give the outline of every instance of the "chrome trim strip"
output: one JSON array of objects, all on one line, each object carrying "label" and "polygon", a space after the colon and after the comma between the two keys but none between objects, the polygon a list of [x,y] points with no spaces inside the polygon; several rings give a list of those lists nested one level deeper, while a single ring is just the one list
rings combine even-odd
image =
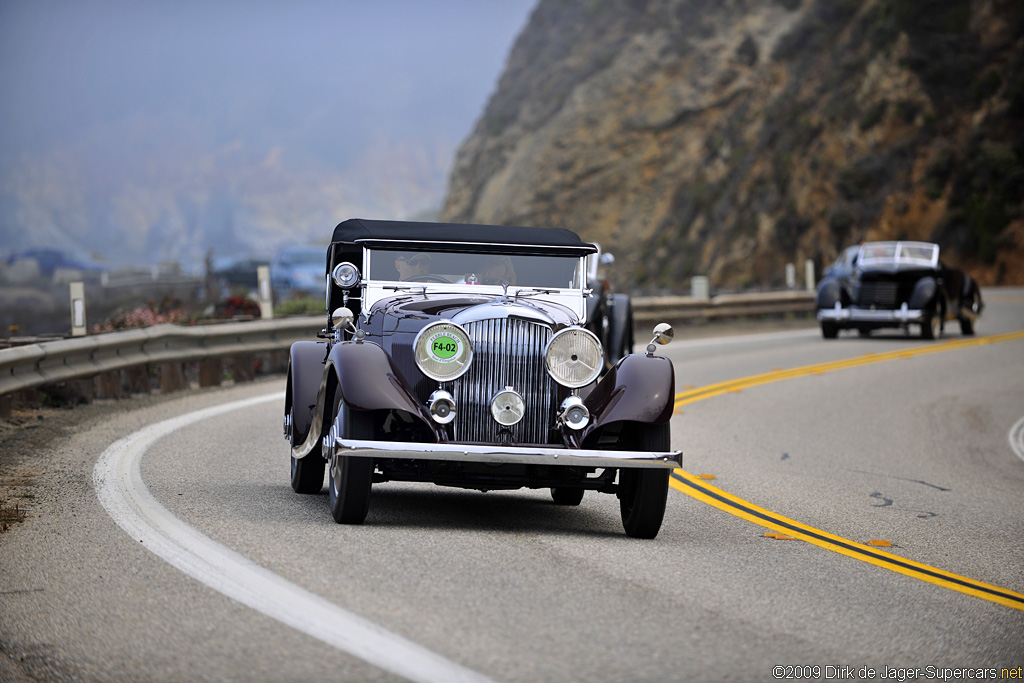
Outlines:
[{"label": "chrome trim strip", "polygon": [[830,308],[818,310],[816,318],[820,321],[824,320],[844,322],[848,321],[909,323],[914,322],[922,322],[925,317],[925,311],[914,309],[878,310],[851,308],[840,309]]},{"label": "chrome trim strip", "polygon": [[[561,250],[583,254],[597,253],[597,247],[592,243],[582,242],[578,245],[564,245],[520,244],[493,242],[471,242],[380,238],[372,237],[354,239],[353,244],[361,245],[365,248],[370,244],[375,245],[385,245],[385,248],[392,246],[417,245],[427,245],[431,247],[468,247],[481,253],[492,250],[496,248],[514,250],[535,250],[539,253],[551,253]],[[443,251],[441,248],[435,251]]]},{"label": "chrome trim strip", "polygon": [[335,445],[341,455],[364,457],[458,461],[500,464],[536,464],[556,466],[576,466],[618,468],[674,468],[682,466],[682,450],[664,452],[644,451],[613,451],[582,449],[521,447],[498,445],[439,444],[346,439],[338,439]]}]

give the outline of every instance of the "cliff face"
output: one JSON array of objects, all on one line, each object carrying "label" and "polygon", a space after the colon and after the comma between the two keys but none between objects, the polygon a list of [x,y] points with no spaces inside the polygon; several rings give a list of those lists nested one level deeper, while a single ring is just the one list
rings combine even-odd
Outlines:
[{"label": "cliff face", "polygon": [[908,238],[939,241],[945,260],[965,266],[984,284],[1024,282],[1024,5],[1015,0],[542,0],[512,50],[497,88],[470,138],[459,149],[442,215],[443,220],[568,227],[617,255],[614,280],[649,291],[680,289],[691,275],[707,274],[715,286],[779,286],[787,263],[814,259],[820,271],[843,247],[864,239]]}]

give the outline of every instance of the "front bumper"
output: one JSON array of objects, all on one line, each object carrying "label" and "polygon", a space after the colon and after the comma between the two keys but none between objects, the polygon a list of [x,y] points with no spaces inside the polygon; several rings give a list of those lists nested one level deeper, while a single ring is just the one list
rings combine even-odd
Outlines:
[{"label": "front bumper", "polygon": [[895,324],[921,323],[925,320],[926,311],[918,309],[909,309],[905,302],[900,308],[895,310],[879,309],[868,309],[853,307],[842,308],[838,303],[834,308],[818,309],[817,316],[818,321],[829,321],[841,323],[850,322],[886,323]]},{"label": "front bumper", "polygon": [[457,461],[499,464],[527,464],[557,466],[577,466],[601,468],[676,468],[682,466],[682,451],[657,452],[645,451],[614,451],[560,448],[524,447],[495,445],[439,444],[346,439],[333,439],[328,435],[324,439],[323,452],[329,459],[334,455],[366,457]]}]

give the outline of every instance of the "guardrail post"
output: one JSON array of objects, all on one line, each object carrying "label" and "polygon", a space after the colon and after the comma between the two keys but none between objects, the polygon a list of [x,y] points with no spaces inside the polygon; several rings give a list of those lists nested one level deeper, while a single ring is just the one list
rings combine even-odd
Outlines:
[{"label": "guardrail post", "polygon": [[809,258],[805,260],[805,286],[807,291],[814,291],[816,282],[815,277],[815,270],[814,261]]},{"label": "guardrail post", "polygon": [[73,336],[84,336],[86,333],[86,316],[84,282],[70,282],[71,331]]},{"label": "guardrail post", "polygon": [[99,398],[105,398],[118,399],[123,398],[125,394],[121,377],[120,371],[111,371],[113,372],[102,373],[96,376],[93,381],[95,395]]},{"label": "guardrail post", "polygon": [[696,299],[709,299],[709,282],[707,276],[693,276],[691,279],[691,296]]},{"label": "guardrail post", "polygon": [[182,363],[178,362],[167,362],[161,364],[161,393],[171,393],[185,389],[187,385]]},{"label": "guardrail post", "polygon": [[270,275],[268,266],[257,266],[258,290],[259,302],[261,313],[261,318],[266,319],[273,319],[273,313],[272,290],[271,288]]},{"label": "guardrail post", "polygon": [[223,363],[220,357],[202,359],[199,364],[199,381],[200,387],[220,386],[223,375]]},{"label": "guardrail post", "polygon": [[790,290],[795,289],[796,285],[795,265],[792,263],[787,263],[785,267],[785,276],[786,288]]}]

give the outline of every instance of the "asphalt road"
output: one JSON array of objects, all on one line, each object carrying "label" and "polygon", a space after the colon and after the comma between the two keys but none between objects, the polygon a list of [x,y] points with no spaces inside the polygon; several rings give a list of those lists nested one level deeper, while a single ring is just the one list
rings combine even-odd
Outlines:
[{"label": "asphalt road", "polygon": [[[299,497],[290,488],[279,398],[273,397],[216,415],[201,411],[283,391],[283,381],[89,407],[73,432],[50,419],[5,445],[37,438],[39,447],[4,470],[32,494],[30,518],[0,536],[0,679],[114,681],[449,680],[560,681],[775,680],[774,666],[791,678],[863,680],[864,666],[888,678],[951,679],[952,669],[1017,669],[1024,661],[1024,578],[1024,456],[1014,452],[1013,428],[1024,415],[1024,337],[1004,335],[1024,329],[1024,290],[989,290],[977,344],[962,345],[958,328],[933,343],[892,333],[824,341],[816,329],[676,341],[663,351],[674,360],[680,405],[673,423],[673,446],[684,450],[684,471],[672,484],[664,527],[653,542],[624,537],[614,496],[589,493],[578,508],[555,507],[546,491],[483,493],[391,482],[377,487],[365,526],[338,526],[330,518],[326,494]],[[881,560],[842,546],[858,549],[875,540],[891,543]],[[776,539],[779,519],[799,523],[799,531]],[[759,377],[734,386],[698,392],[728,380]],[[135,481],[129,477],[132,458],[142,463]],[[900,557],[917,563],[898,572]],[[785,372],[817,364],[813,372]],[[820,531],[830,542],[810,542]]]}]

